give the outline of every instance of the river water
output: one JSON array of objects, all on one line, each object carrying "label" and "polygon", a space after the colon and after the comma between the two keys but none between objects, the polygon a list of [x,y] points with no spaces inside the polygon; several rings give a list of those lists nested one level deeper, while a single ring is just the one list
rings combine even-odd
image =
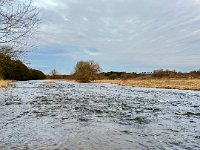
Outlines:
[{"label": "river water", "polygon": [[196,150],[200,149],[200,91],[186,91],[180,90],[158,89],[137,88],[107,84],[87,84],[71,83],[59,81],[58,82],[36,81],[29,81],[25,82],[13,82],[10,87],[6,89],[0,89],[0,150],[9,149],[23,150],[31,149],[35,150],[48,149],[71,150],[139,150],[158,149],[169,150],[173,149],[178,150],[187,149]]}]

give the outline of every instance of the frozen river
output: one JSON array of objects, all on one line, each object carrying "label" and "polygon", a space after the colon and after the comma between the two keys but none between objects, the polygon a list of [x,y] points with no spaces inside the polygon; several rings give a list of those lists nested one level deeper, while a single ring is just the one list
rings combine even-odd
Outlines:
[{"label": "frozen river", "polygon": [[63,82],[61,81],[53,83],[42,81],[28,81],[26,82],[14,82],[8,89],[0,89],[0,150],[14,149],[18,150],[29,149],[33,150],[46,149],[73,150],[135,150],[158,149],[169,150],[173,149],[180,150],[185,149],[200,150],[200,91],[186,91],[178,90],[156,89],[137,88],[106,84],[84,84]]}]

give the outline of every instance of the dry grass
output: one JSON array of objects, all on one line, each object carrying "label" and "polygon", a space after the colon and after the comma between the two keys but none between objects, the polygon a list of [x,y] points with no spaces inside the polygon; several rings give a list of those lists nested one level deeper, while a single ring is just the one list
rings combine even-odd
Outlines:
[{"label": "dry grass", "polygon": [[[107,83],[116,84],[124,86],[142,87],[151,88],[159,88],[172,89],[189,90],[200,90],[200,79],[140,79],[136,78],[138,79],[124,80],[97,80],[92,82],[95,83]],[[54,83],[57,81],[63,81],[72,82],[76,82],[75,80],[57,79],[47,79],[49,80],[45,80],[45,82],[50,83]]]},{"label": "dry grass", "polygon": [[172,89],[189,90],[200,90],[200,79],[134,79],[130,80],[97,80],[93,82],[98,83],[106,83],[117,84],[125,86],[141,87],[152,88],[161,88]]},{"label": "dry grass", "polygon": [[9,83],[12,81],[6,80],[0,80],[0,88],[5,88],[9,86]]}]

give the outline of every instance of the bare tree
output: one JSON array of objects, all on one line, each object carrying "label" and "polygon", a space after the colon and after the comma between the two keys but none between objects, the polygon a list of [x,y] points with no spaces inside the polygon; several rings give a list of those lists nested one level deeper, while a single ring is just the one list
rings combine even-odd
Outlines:
[{"label": "bare tree", "polygon": [[100,73],[101,69],[98,63],[97,63],[93,61],[79,61],[76,65],[74,69],[74,73],[73,75],[75,79],[76,80],[80,82],[89,82],[98,78],[98,74]]},{"label": "bare tree", "polygon": [[54,70],[51,70],[50,74],[51,76],[51,78],[55,79],[57,77],[55,76],[59,74],[57,70],[56,69],[52,69]]},{"label": "bare tree", "polygon": [[25,52],[26,51],[25,47],[29,45],[28,40],[30,38],[37,27],[38,22],[38,11],[32,4],[32,0],[0,0],[0,53],[2,53],[11,56],[17,56]]}]

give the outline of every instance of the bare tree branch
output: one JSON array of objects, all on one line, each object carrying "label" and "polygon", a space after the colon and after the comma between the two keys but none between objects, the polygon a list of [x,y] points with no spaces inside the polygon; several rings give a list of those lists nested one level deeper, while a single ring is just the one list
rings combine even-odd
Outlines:
[{"label": "bare tree branch", "polygon": [[[38,22],[39,22],[38,17],[38,12],[37,8],[33,7],[32,4],[32,0],[0,0],[0,52],[13,55],[15,53],[16,56],[21,54],[25,52],[26,51],[23,47],[24,45],[28,45],[28,41],[26,40],[30,39],[37,28]],[[10,46],[10,52],[8,52],[5,48],[6,47]],[[19,46],[20,48],[22,50],[19,50]],[[6,50],[6,52],[2,51]]]}]

